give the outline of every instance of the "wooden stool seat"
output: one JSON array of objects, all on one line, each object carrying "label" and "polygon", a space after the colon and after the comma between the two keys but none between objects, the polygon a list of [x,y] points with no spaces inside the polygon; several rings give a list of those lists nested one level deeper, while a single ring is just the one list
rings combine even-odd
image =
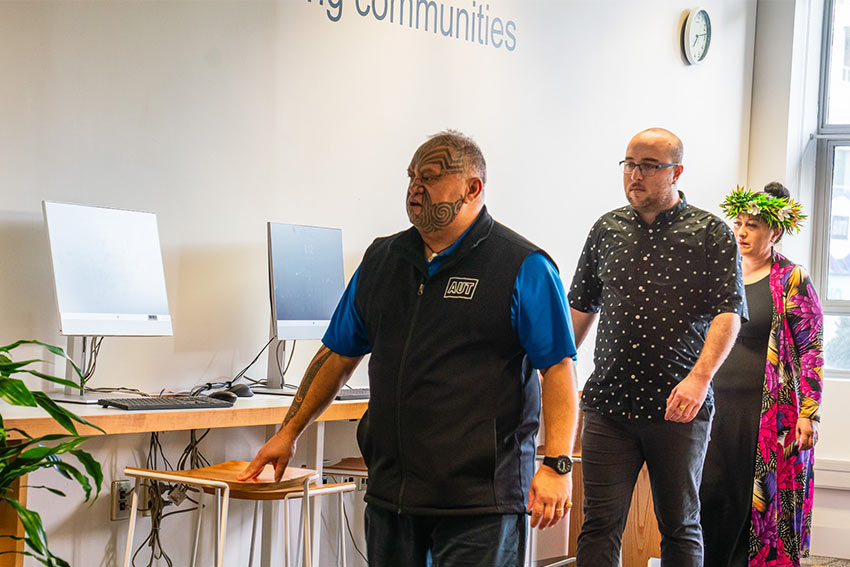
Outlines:
[{"label": "wooden stool seat", "polygon": [[[173,471],[152,470],[135,467],[125,467],[125,475],[136,478],[136,485],[131,506],[130,521],[124,566],[129,566],[133,539],[140,483],[143,479],[195,486],[201,490],[198,502],[198,518],[192,555],[192,565],[195,565],[200,527],[203,494],[215,494],[217,498],[216,562],[219,567],[223,566],[224,544],[226,532],[228,501],[234,499],[254,501],[254,523],[251,533],[251,544],[249,556],[249,566],[253,563],[256,530],[260,501],[286,501],[293,499],[303,498],[302,517],[304,541],[304,564],[312,567],[310,529],[310,511],[309,500],[317,496],[337,494],[340,517],[342,516],[342,493],[355,490],[355,483],[317,484],[318,476],[316,471],[304,468],[287,467],[280,481],[274,481],[274,467],[268,464],[256,478],[244,481],[236,479],[238,475],[248,466],[248,462],[235,460],[196,469]],[[284,522],[285,564],[289,566],[289,509],[284,505]],[[340,521],[339,532],[340,559],[344,567],[345,560],[342,524]]]},{"label": "wooden stool seat", "polygon": [[351,474],[357,476],[367,476],[368,470],[364,460],[362,457],[346,457],[333,464],[323,468],[324,472],[330,474]]},{"label": "wooden stool seat", "polygon": [[[233,460],[201,468],[168,472],[169,475],[209,481],[225,482],[230,488],[231,498],[240,498],[234,495],[234,491],[245,494],[261,491],[265,492],[291,489],[302,490],[305,479],[317,474],[315,470],[305,468],[287,467],[280,482],[274,482],[274,466],[266,465],[257,478],[244,481],[237,480],[237,475],[243,471],[248,465],[247,461]],[[138,476],[132,473],[146,473],[165,472],[133,467],[126,467],[125,471],[131,476]],[[214,492],[212,487],[206,487],[208,493]]]}]

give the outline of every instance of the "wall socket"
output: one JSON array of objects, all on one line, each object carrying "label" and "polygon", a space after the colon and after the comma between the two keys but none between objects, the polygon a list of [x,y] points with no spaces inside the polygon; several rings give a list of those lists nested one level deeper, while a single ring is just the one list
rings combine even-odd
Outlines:
[{"label": "wall socket", "polygon": [[110,520],[115,521],[123,520],[129,518],[130,507],[132,496],[132,486],[130,480],[112,480]]}]

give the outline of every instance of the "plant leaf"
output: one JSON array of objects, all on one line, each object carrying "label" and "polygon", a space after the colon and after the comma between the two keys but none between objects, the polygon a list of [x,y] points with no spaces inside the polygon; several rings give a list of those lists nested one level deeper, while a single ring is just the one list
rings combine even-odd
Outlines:
[{"label": "plant leaf", "polygon": [[22,380],[13,378],[4,377],[0,379],[0,399],[2,399],[11,405],[33,407],[37,406],[33,395]]},{"label": "plant leaf", "polygon": [[83,489],[85,493],[85,500],[88,501],[91,496],[92,487],[87,477],[73,466],[66,462],[61,460],[54,465],[57,469],[62,470],[73,476]]},{"label": "plant leaf", "polygon": [[[36,400],[37,404],[47,411],[55,420],[60,421],[57,415],[60,415],[72,419],[77,422],[91,427],[105,434],[106,432],[100,427],[64,408],[58,405],[43,392],[35,391],[33,394]],[[71,428],[65,427],[75,435],[79,435],[71,423]]]},{"label": "plant leaf", "polygon": [[19,372],[25,372],[51,382],[68,387],[70,387],[74,389],[81,390],[82,388],[78,383],[62,378],[50,375],[37,371],[29,369],[23,369]]},{"label": "plant leaf", "polygon": [[48,552],[47,537],[39,514],[24,507],[15,498],[3,498],[16,512],[27,535],[26,542],[35,552],[45,556]]},{"label": "plant leaf", "polygon": [[68,451],[72,454],[82,463],[89,476],[94,480],[96,488],[95,499],[100,492],[101,492],[103,480],[103,475],[101,466],[93,457],[90,453],[80,449],[75,449]]},{"label": "plant leaf", "polygon": [[76,373],[81,380],[83,376],[81,370],[67,355],[62,348],[39,341],[35,340],[19,340],[11,344],[1,347],[0,348],[0,352],[8,352],[22,345],[29,344],[42,346],[50,352],[65,359],[70,362]]},{"label": "plant leaf", "polygon": [[0,361],[0,370],[4,373],[10,373],[18,371],[18,369],[22,368],[30,364],[38,362],[46,362],[40,359],[29,359],[31,360],[20,361],[16,362],[11,360],[5,361]]},{"label": "plant leaf", "polygon": [[26,485],[21,488],[34,489],[43,489],[48,491],[58,496],[62,497],[66,497],[65,493],[57,489],[48,486],[42,485]]}]

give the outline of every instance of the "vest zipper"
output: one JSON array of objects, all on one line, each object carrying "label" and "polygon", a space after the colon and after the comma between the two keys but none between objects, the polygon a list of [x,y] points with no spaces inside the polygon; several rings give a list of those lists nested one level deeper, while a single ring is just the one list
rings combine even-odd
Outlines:
[{"label": "vest zipper", "polygon": [[396,415],[397,433],[399,460],[401,467],[401,481],[398,496],[397,514],[401,514],[403,498],[405,488],[406,478],[405,462],[403,449],[401,419],[401,400],[402,394],[403,376],[407,355],[420,305],[418,298],[423,295],[425,285],[427,280],[423,276],[417,291],[417,299],[414,305],[413,313],[410,319],[410,325],[407,338],[404,344],[399,366],[400,374],[397,388]]}]

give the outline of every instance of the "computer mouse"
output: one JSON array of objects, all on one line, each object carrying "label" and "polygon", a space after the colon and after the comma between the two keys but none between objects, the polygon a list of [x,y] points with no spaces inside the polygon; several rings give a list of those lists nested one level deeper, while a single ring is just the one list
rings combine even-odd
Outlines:
[{"label": "computer mouse", "polygon": [[218,390],[212,392],[208,394],[208,398],[209,397],[222,400],[231,402],[235,402],[238,396],[234,393],[226,390]]},{"label": "computer mouse", "polygon": [[234,393],[237,397],[250,397],[254,395],[254,393],[248,384],[240,383],[231,386],[227,391]]}]

